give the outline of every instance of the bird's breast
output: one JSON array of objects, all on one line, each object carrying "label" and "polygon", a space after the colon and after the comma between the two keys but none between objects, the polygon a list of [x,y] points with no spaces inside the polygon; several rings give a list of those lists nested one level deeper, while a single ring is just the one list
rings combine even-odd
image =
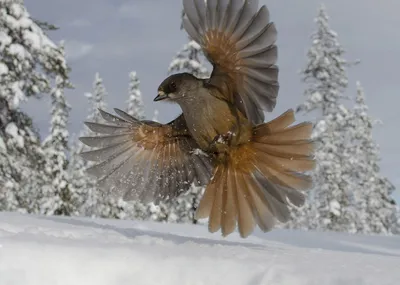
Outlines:
[{"label": "bird's breast", "polygon": [[240,138],[250,129],[240,119],[239,121],[237,115],[233,114],[232,110],[227,103],[216,98],[204,104],[197,104],[188,108],[183,108],[183,112],[189,131],[198,144],[201,149],[205,151],[215,151],[215,144],[225,136],[230,136],[232,139],[231,143],[236,144],[240,143]]}]

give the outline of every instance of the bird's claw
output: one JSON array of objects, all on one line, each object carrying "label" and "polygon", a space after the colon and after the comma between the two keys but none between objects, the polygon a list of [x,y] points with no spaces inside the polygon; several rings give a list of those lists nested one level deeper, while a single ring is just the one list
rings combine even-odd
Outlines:
[{"label": "bird's claw", "polygon": [[216,145],[217,144],[225,144],[230,145],[231,139],[232,141],[232,136],[233,136],[231,132],[229,132],[225,134],[220,134],[215,136],[212,142],[212,144]]}]

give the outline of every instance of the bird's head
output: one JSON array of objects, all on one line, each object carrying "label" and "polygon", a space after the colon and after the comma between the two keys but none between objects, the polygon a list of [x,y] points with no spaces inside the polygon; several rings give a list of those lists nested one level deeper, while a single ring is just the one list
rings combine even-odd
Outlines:
[{"label": "bird's head", "polygon": [[158,94],[154,101],[158,101],[163,100],[179,102],[180,100],[189,99],[193,96],[195,96],[196,92],[190,92],[197,88],[202,81],[192,75],[188,73],[178,73],[180,74],[175,74],[168,77],[159,85],[158,90]]}]

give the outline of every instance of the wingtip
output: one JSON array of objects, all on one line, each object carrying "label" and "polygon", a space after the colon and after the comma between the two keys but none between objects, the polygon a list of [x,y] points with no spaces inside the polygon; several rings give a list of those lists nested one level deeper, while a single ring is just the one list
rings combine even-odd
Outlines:
[{"label": "wingtip", "polygon": [[82,122],[85,124],[83,125],[86,125],[89,129],[90,130],[93,132],[98,133],[98,129],[97,131],[96,126],[97,124],[93,122],[86,121]]},{"label": "wingtip", "polygon": [[98,110],[102,118],[107,121],[107,116],[112,114],[109,113],[107,112],[106,111],[99,108],[98,109]]},{"label": "wingtip", "polygon": [[90,147],[94,147],[97,145],[93,145],[93,138],[95,137],[83,136],[85,137],[80,137],[78,138],[81,143],[85,144],[85,145]]},{"label": "wingtip", "polygon": [[90,128],[90,127],[92,123],[93,122],[85,121],[84,120],[83,124]]}]

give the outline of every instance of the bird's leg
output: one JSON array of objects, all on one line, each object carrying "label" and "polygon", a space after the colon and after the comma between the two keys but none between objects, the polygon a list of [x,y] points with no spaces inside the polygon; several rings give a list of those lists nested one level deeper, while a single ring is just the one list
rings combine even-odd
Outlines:
[{"label": "bird's leg", "polygon": [[228,133],[216,135],[210,144],[210,148],[213,149],[217,150],[217,152],[223,152],[227,150],[231,144],[233,134],[232,132],[228,132]]},{"label": "bird's leg", "polygon": [[211,143],[212,144],[225,144],[230,145],[233,135],[233,133],[231,132],[227,132],[229,133],[221,134],[216,135]]}]

